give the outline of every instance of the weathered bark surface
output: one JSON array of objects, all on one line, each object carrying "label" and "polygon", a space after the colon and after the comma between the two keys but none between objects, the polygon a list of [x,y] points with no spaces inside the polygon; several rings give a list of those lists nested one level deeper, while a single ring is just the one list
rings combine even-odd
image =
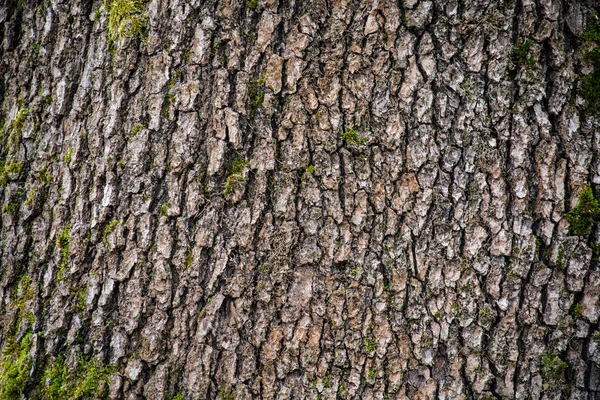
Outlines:
[{"label": "weathered bark surface", "polygon": [[[599,127],[577,90],[578,78],[590,71],[581,34],[593,21],[593,2],[548,0],[342,1],[250,1],[151,0],[145,4],[146,36],[107,40],[108,5],[98,1],[10,1],[0,6],[0,79],[3,173],[0,248],[0,348],[32,333],[31,364],[24,392],[29,399],[44,392],[44,372],[63,354],[70,369],[77,369],[79,356],[110,366],[110,398],[187,399],[504,398],[588,399],[600,397],[600,269],[591,246],[600,238],[598,228],[590,237],[570,236],[565,213],[577,204],[577,195],[586,184],[600,190]],[[515,47],[527,42],[526,62],[515,62]]]}]

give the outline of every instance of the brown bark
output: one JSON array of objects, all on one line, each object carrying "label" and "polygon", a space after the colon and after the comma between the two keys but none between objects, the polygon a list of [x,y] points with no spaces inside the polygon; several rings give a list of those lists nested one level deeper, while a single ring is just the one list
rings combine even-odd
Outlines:
[{"label": "brown bark", "polygon": [[[95,361],[108,376],[109,398],[190,399],[503,398],[592,399],[600,392],[600,272],[595,244],[600,237],[597,225],[590,236],[570,235],[566,216],[587,184],[598,194],[600,180],[598,119],[581,95],[579,78],[592,71],[584,56],[594,45],[581,39],[584,31],[595,23],[594,1],[523,0],[367,1],[147,1],[142,12],[124,16],[124,32],[111,31],[111,1],[28,1],[0,4],[1,184],[0,279],[0,348],[4,348],[1,378],[18,357],[12,345],[26,342],[26,379],[19,396],[49,398],[49,373],[63,354],[70,376]],[[146,29],[135,31],[136,20]]]}]

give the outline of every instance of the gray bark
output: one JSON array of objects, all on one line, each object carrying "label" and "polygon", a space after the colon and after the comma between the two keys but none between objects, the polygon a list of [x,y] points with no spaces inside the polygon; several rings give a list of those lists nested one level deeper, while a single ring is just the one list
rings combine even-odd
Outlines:
[{"label": "gray bark", "polygon": [[[596,2],[547,0],[257,1],[149,0],[138,15],[145,27],[139,35],[125,19],[125,33],[110,38],[110,1],[4,1],[0,8],[1,183],[0,280],[0,344],[4,373],[18,358],[10,344],[26,342],[26,380],[18,397],[50,399],[48,372],[62,361],[75,377],[84,360],[97,363],[108,376],[97,379],[110,398],[184,399],[519,398],[600,398],[600,270],[594,246],[600,235],[597,225],[590,236],[570,235],[566,215],[585,186],[600,190],[599,121],[579,92],[580,78],[591,71],[582,34],[595,20]],[[524,59],[516,59],[515,50],[526,48]]]}]

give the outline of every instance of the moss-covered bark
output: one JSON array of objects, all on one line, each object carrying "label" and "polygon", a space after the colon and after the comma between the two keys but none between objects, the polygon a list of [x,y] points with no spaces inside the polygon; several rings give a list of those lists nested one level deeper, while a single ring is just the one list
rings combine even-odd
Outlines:
[{"label": "moss-covered bark", "polygon": [[263,399],[404,398],[594,398],[600,390],[600,284],[598,206],[593,193],[600,194],[599,129],[595,91],[598,20],[588,1],[299,1],[57,0],[27,2],[11,0],[0,4],[0,383],[2,396],[36,398]]}]

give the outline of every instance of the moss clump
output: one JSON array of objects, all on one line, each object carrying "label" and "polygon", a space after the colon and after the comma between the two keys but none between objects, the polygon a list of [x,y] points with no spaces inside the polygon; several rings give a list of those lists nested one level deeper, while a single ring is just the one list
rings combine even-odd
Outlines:
[{"label": "moss clump", "polygon": [[129,136],[132,138],[134,137],[140,132],[147,127],[143,126],[145,125],[138,124],[136,125],[135,125],[131,132]]},{"label": "moss clump", "polygon": [[32,282],[28,275],[24,275],[20,279],[17,285],[15,296],[11,303],[11,307],[17,311],[16,325],[11,326],[8,332],[8,341],[13,340],[17,332],[21,331],[24,325],[28,323],[30,327],[35,321],[35,317],[28,303],[33,299],[35,294]]},{"label": "moss clump", "polygon": [[9,338],[6,346],[2,354],[0,378],[0,400],[7,400],[20,399],[25,389],[29,376],[32,360],[29,353],[33,344],[33,334],[29,332],[18,342],[12,337]]},{"label": "moss clump", "polygon": [[370,380],[374,380],[376,376],[375,371],[373,368],[370,368],[368,373],[368,377]]},{"label": "moss clump", "polygon": [[19,204],[14,202],[12,202],[2,208],[2,213],[9,214],[16,216],[17,212],[18,212]]},{"label": "moss clump", "polygon": [[223,192],[223,195],[226,196],[230,195],[234,190],[236,186],[246,181],[245,180],[243,173],[244,168],[248,165],[248,161],[238,156],[228,168],[229,174],[226,180],[225,185]]},{"label": "moss clump", "polygon": [[560,381],[564,380],[564,374],[569,365],[566,362],[562,360],[555,354],[550,353],[542,355],[542,370],[547,380]]},{"label": "moss clump", "polygon": [[[22,134],[22,129],[24,128],[27,118],[27,116],[31,114],[31,110],[24,107],[24,99],[21,97],[19,97],[17,102],[18,108],[17,114],[13,120],[8,127],[9,134],[8,139],[6,146],[9,152],[10,153],[17,153]],[[0,125],[4,125],[3,120],[0,121]]]},{"label": "moss clump", "polygon": [[73,150],[74,149],[70,148],[69,149],[65,155],[64,158],[65,163],[68,167],[71,162],[72,158]]},{"label": "moss clump", "polygon": [[85,310],[87,290],[86,286],[71,286],[69,289],[72,296],[70,300],[71,309],[75,312],[82,312]]},{"label": "moss clump", "polygon": [[360,137],[356,129],[347,129],[344,133],[341,138],[344,142],[358,146],[361,146],[366,143],[366,139]]},{"label": "moss clump", "polygon": [[593,49],[588,51],[584,55],[584,59],[591,64],[593,69],[591,73],[582,77],[581,78],[580,95],[586,100],[587,110],[593,113],[600,111],[600,23],[595,23],[585,31],[581,38],[586,42],[589,47],[593,45]]},{"label": "moss clump", "polygon": [[141,37],[145,31],[147,17],[143,10],[143,0],[112,0],[108,6],[108,36],[109,44],[113,44],[117,39],[122,38]]},{"label": "moss clump", "polygon": [[369,353],[374,352],[377,341],[375,338],[370,339],[366,338],[364,339],[363,340],[363,347],[364,345],[365,352]]},{"label": "moss clump", "polygon": [[569,232],[574,235],[582,236],[586,236],[591,233],[594,220],[600,215],[600,206],[593,193],[591,187],[584,187],[578,196],[578,203],[571,211],[566,214],[566,218],[570,224],[569,228]]},{"label": "moss clump", "polygon": [[37,177],[37,178],[40,182],[44,184],[48,184],[52,182],[53,181],[53,177],[52,176],[48,171],[48,166],[44,166],[44,168],[38,172]]},{"label": "moss clump", "polygon": [[106,226],[103,233],[103,242],[107,248],[109,248],[109,244],[107,239],[108,235],[109,235],[114,231],[121,221],[117,220],[112,220],[114,221],[109,222]]},{"label": "moss clump", "polygon": [[23,275],[20,279],[18,283],[16,296],[17,298],[13,304],[14,307],[19,310],[21,316],[25,314],[25,304],[29,301],[33,299],[35,293],[33,288],[31,284],[32,283],[31,278],[27,275]]},{"label": "moss clump", "polygon": [[257,80],[252,80],[249,82],[248,91],[249,104],[250,114],[250,118],[254,118],[257,110],[261,108],[264,100],[265,86],[265,78],[264,74]]},{"label": "moss clump", "polygon": [[310,165],[305,168],[305,171],[302,177],[302,181],[306,181],[306,178],[309,176],[313,176],[315,172],[315,168],[314,165]]},{"label": "moss clump", "polygon": [[186,254],[185,263],[185,267],[187,271],[191,266],[193,262],[193,257],[192,250],[191,248],[187,250]]},{"label": "moss clump", "polygon": [[62,280],[64,271],[66,270],[68,263],[69,250],[70,240],[70,226],[68,226],[58,235],[56,243],[61,255],[61,259],[58,270],[57,278],[59,281]]},{"label": "moss clump", "polygon": [[529,67],[533,66],[535,63],[534,57],[529,57],[529,53],[533,44],[533,41],[529,39],[525,40],[521,37],[513,48],[512,51],[512,55],[514,63],[518,66],[525,65]]},{"label": "moss clump", "polygon": [[7,166],[3,160],[0,164],[0,187],[5,187],[7,183],[10,179],[10,175],[16,175],[20,174],[22,165],[20,162],[11,161]]},{"label": "moss clump", "polygon": [[169,202],[166,202],[161,206],[159,210],[160,212],[160,216],[163,216],[168,217],[168,210],[170,206]]},{"label": "moss clump", "polygon": [[224,387],[220,389],[220,398],[223,400],[233,400],[234,398],[234,392],[231,390],[225,387]]},{"label": "moss clump", "polygon": [[111,369],[101,365],[97,359],[86,361],[80,357],[77,366],[74,370],[69,370],[65,364],[64,359],[61,355],[56,361],[45,370],[42,380],[41,397],[45,400],[78,399],[103,399],[108,398],[108,386]]},{"label": "moss clump", "polygon": [[251,10],[253,11],[256,10],[256,9],[258,5],[258,0],[249,0],[247,1],[246,2],[246,7]]},{"label": "moss clump", "polygon": [[558,269],[563,269],[564,267],[564,261],[565,251],[563,247],[561,247],[558,253],[557,259],[555,264]]},{"label": "moss clump", "polygon": [[36,190],[36,188],[34,187],[29,190],[25,201],[23,204],[25,206],[29,206],[33,204],[35,200]]},{"label": "moss clump", "polygon": [[330,372],[327,372],[323,380],[323,386],[326,388],[330,388],[332,385],[332,376]]},{"label": "moss clump", "polygon": [[28,109],[24,108],[21,107],[17,113],[17,114],[10,127],[11,129],[19,134],[20,134],[24,126],[26,119],[27,115],[28,115],[32,112]]}]

